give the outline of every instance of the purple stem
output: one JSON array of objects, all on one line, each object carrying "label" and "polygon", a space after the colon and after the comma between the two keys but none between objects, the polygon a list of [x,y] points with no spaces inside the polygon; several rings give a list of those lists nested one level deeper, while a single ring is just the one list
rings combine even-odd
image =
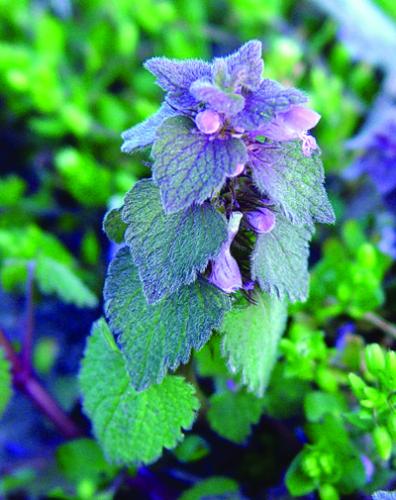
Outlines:
[{"label": "purple stem", "polygon": [[14,387],[26,395],[36,406],[58,429],[65,438],[71,439],[82,436],[82,432],[40,383],[32,374],[31,371],[26,369],[20,356],[15,351],[7,336],[0,329],[0,347],[4,349],[5,354],[11,365],[13,378],[13,383]]}]

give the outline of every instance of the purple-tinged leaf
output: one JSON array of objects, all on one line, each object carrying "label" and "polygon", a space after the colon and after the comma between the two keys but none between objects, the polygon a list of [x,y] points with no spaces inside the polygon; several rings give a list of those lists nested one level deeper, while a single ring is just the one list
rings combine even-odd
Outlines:
[{"label": "purple-tinged leaf", "polygon": [[236,87],[241,86],[251,90],[255,90],[259,88],[262,76],[264,65],[262,58],[262,45],[260,41],[256,40],[252,40],[243,45],[238,51],[225,58],[215,59],[213,66],[213,81],[225,81],[224,68],[224,64],[220,61],[225,61],[227,69],[228,85],[235,89]]},{"label": "purple-tinged leaf", "polygon": [[211,78],[211,71],[212,65],[206,62],[199,60],[183,60],[169,59],[162,57],[155,57],[145,62],[144,67],[157,77],[156,83],[164,90],[168,92],[167,99],[174,107],[185,110],[197,106],[198,102],[189,92],[190,87],[193,82],[202,78],[207,79]]},{"label": "purple-tinged leaf", "polygon": [[295,226],[279,214],[274,228],[271,232],[258,235],[251,261],[253,279],[258,280],[261,289],[281,299],[287,296],[291,302],[307,300],[309,280],[308,266],[309,244],[313,230],[305,226]]},{"label": "purple-tinged leaf", "polygon": [[183,117],[172,117],[167,120],[159,127],[152,152],[154,158],[153,171],[153,177],[161,192],[161,197],[165,212],[170,213],[177,212],[195,203],[200,205],[208,198],[221,189],[227,177],[233,174],[238,164],[244,164],[247,159],[247,152],[244,144],[241,140],[234,138],[206,136],[200,133],[190,119]]},{"label": "purple-tinged leaf", "polygon": [[282,212],[292,223],[300,225],[311,225],[315,221],[323,223],[334,223],[335,217],[324,187],[324,172],[319,152],[315,150],[310,157],[304,156],[299,141],[258,145],[251,152],[250,158],[253,172],[253,180],[261,192],[277,204]]},{"label": "purple-tinged leaf", "polygon": [[158,128],[165,119],[175,115],[175,111],[165,103],[164,103],[155,114],[151,116],[143,122],[136,125],[127,130],[122,133],[122,138],[124,141],[121,148],[122,152],[130,154],[137,150],[150,146],[154,141],[157,128]]},{"label": "purple-tinged leaf", "polygon": [[196,101],[204,102],[209,105],[210,109],[212,109],[227,116],[231,116],[240,112],[244,106],[244,99],[242,95],[231,92],[227,92],[222,90],[207,80],[198,80],[192,84],[190,88],[190,93],[198,100]]},{"label": "purple-tinged leaf", "polygon": [[139,274],[148,303],[154,303],[177,290],[183,285],[189,284],[197,278],[197,272],[202,272],[207,266],[209,259],[216,257],[227,237],[227,227],[225,218],[208,204],[194,205],[176,214],[166,215],[162,208],[159,190],[151,180],[146,179],[138,182],[126,196],[122,217],[127,226],[125,240],[130,249],[132,257],[139,270]]},{"label": "purple-tinged leaf", "polygon": [[141,391],[162,380],[168,370],[175,370],[180,364],[188,361],[192,349],[200,349],[209,339],[213,330],[220,327],[224,315],[230,308],[230,300],[228,296],[206,281],[200,278],[190,285],[181,287],[178,291],[162,300],[157,304],[148,304],[142,290],[137,268],[133,264],[129,249],[124,247],[118,253],[110,265],[104,289],[105,311],[112,331],[116,336],[126,361],[126,366],[131,378],[130,383],[136,390]]},{"label": "purple-tinged leaf", "polygon": [[307,101],[307,97],[300,91],[294,88],[285,88],[278,83],[270,79],[266,79],[262,81],[259,89],[255,92],[250,92],[245,95],[245,106],[243,110],[233,118],[233,125],[242,127],[248,130],[256,130],[269,122],[275,117],[277,113],[289,111],[288,110],[294,105],[303,103]]}]

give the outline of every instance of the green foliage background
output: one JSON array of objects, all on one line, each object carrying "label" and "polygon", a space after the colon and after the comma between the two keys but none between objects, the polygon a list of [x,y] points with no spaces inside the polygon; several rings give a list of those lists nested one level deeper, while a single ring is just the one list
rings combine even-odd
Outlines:
[{"label": "green foliage background", "polygon": [[[250,471],[242,470],[237,478],[244,489],[260,490],[269,487],[276,457],[267,451],[275,446],[268,435],[254,430],[262,414],[287,426],[294,417],[306,425],[307,444],[289,460],[286,481],[290,494],[301,495],[317,490],[323,500],[358,491],[369,491],[385,486],[394,474],[395,420],[389,401],[396,387],[386,382],[393,360],[382,351],[365,349],[365,343],[381,342],[386,350],[394,342],[380,327],[378,316],[394,321],[395,276],[391,260],[378,249],[379,232],[372,214],[351,220],[346,207],[360,186],[340,181],[340,175],[354,157],[344,144],[355,134],[381,86],[382,74],[364,62],[353,62],[345,46],[336,39],[336,24],[307,1],[287,0],[189,0],[120,0],[48,1],[0,0],[0,147],[2,151],[0,179],[0,280],[3,291],[22,298],[27,278],[33,268],[38,303],[45,303],[51,295],[61,302],[92,309],[99,305],[106,266],[114,249],[103,236],[101,220],[108,209],[119,207],[126,191],[148,172],[145,153],[129,157],[120,153],[120,132],[155,112],[161,100],[161,92],[141,63],[147,58],[158,55],[177,58],[205,58],[228,53],[250,38],[263,40],[266,76],[304,89],[322,118],[316,133],[332,188],[330,194],[339,219],[335,228],[320,228],[315,241],[310,298],[306,304],[292,306],[289,328],[280,345],[281,357],[263,399],[229,389],[230,381],[239,388],[240,378],[228,376],[217,337],[194,357],[192,373],[185,374],[190,381],[212,379],[213,390],[198,393],[208,425],[223,438],[234,443],[246,443],[253,425],[251,440],[266,442],[257,453],[253,447],[248,460]],[[121,470],[107,463],[99,446],[91,440],[80,440],[58,447],[56,467],[63,480],[50,491],[61,498],[114,498]],[[231,478],[212,477],[205,471],[182,498],[237,498],[238,484]],[[37,474],[28,467],[17,467],[8,473],[1,463],[0,494],[32,488]],[[210,446],[205,439],[192,434],[174,451],[181,464],[207,458]],[[48,374],[60,348],[55,338],[46,338],[35,344],[35,368],[39,373]],[[337,328],[352,321],[356,324],[341,353],[335,349]],[[369,455],[376,468],[373,481],[367,486],[360,456],[363,452]],[[9,369],[1,355],[2,377],[2,408],[9,398]],[[396,19],[394,2],[378,0],[378,4],[390,18]],[[81,453],[90,457],[90,465],[77,463]],[[192,421],[188,414],[181,424],[188,427]],[[265,469],[267,478],[259,483]]]}]

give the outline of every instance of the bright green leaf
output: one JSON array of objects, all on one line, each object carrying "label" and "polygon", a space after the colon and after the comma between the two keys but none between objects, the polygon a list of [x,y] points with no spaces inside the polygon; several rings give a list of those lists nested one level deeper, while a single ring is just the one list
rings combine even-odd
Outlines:
[{"label": "bright green leaf", "polygon": [[226,315],[221,329],[224,334],[222,349],[224,354],[227,358],[229,369],[233,372],[241,372],[243,383],[247,385],[249,390],[259,396],[263,395],[268,383],[272,369],[276,360],[278,348],[278,344],[285,327],[287,316],[287,304],[264,293],[258,293],[255,297],[256,304],[250,304],[235,307]]},{"label": "bright green leaf", "polygon": [[91,480],[95,483],[106,478],[108,480],[117,472],[117,468],[107,463],[104,457],[103,452],[98,444],[93,439],[81,438],[62,444],[57,450],[56,455],[58,466],[66,477],[71,481],[77,483],[84,480]]},{"label": "bright green leaf", "polygon": [[210,396],[209,409],[207,415],[211,428],[216,431],[219,435],[236,443],[241,445],[247,438],[251,431],[251,426],[259,421],[263,408],[263,401],[251,394],[244,391],[236,392],[227,391]]},{"label": "bright green leaf", "polygon": [[138,393],[134,390],[121,352],[110,349],[106,337],[110,334],[105,320],[101,319],[94,325],[86,347],[79,378],[83,400],[83,409],[92,422],[94,433],[102,447],[108,461],[118,464],[150,463],[159,458],[164,448],[171,449],[183,438],[182,429],[190,428],[194,420],[199,404],[194,392],[194,388],[181,377],[175,376],[167,376],[160,385],[154,385],[145,391]]}]

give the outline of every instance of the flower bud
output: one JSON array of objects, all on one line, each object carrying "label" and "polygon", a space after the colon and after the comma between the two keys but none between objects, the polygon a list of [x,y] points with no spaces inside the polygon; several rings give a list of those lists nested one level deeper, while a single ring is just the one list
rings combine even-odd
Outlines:
[{"label": "flower bud", "polygon": [[257,210],[251,211],[246,213],[246,219],[250,227],[257,233],[261,234],[271,232],[275,225],[275,214],[270,210],[266,208],[258,208]]},{"label": "flower bud", "polygon": [[384,426],[379,426],[374,429],[372,434],[373,440],[377,451],[382,460],[387,460],[390,458],[392,451],[392,440],[387,430]]},{"label": "flower bud", "polygon": [[210,110],[205,110],[200,112],[196,115],[195,122],[198,128],[202,133],[207,134],[212,134],[218,131],[222,125],[222,121],[218,113],[214,111]]},{"label": "flower bud", "polygon": [[228,249],[220,252],[220,255],[212,262],[212,270],[209,279],[210,282],[225,292],[230,293],[234,292],[242,287],[242,279],[238,264]]},{"label": "flower bud", "polygon": [[366,365],[368,370],[372,375],[376,375],[385,369],[385,356],[384,351],[379,344],[375,343],[366,346],[365,351],[365,357]]},{"label": "flower bud", "polygon": [[225,292],[230,293],[234,292],[242,287],[242,278],[237,261],[233,257],[230,252],[230,248],[233,240],[238,231],[242,215],[240,212],[233,212],[229,220],[228,229],[228,239],[223,245],[217,258],[212,261],[212,268],[211,273],[208,279],[213,284]]}]

